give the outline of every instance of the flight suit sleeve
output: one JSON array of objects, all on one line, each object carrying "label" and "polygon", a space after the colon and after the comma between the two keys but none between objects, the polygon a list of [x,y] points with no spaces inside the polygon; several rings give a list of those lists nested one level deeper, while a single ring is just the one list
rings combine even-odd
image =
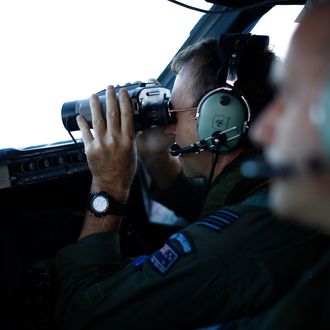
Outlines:
[{"label": "flight suit sleeve", "polygon": [[[270,235],[262,240],[256,239],[259,232],[269,225],[269,218],[263,211],[251,217],[258,221],[262,220],[261,224],[253,226],[249,219],[229,210],[222,210],[187,227],[169,238],[160,249],[151,255],[138,257],[128,264],[123,261],[119,253],[118,234],[111,233],[93,234],[58,252],[56,259],[59,292],[56,309],[56,315],[59,329],[171,329],[194,328],[219,323],[255,312],[264,307],[265,303],[271,302],[279,291],[275,283],[282,283],[280,278],[274,279],[270,265],[280,264],[279,259],[289,253],[283,246],[280,251],[274,253]],[[273,262],[265,262],[258,255],[258,249],[269,255],[269,248],[272,252]]]}]

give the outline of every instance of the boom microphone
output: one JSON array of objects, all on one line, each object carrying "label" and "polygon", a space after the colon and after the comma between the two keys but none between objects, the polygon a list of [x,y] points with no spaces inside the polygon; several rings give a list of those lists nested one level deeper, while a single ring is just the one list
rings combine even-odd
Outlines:
[{"label": "boom microphone", "polygon": [[275,166],[271,164],[264,159],[257,160],[249,160],[244,162],[241,166],[240,170],[242,175],[245,177],[254,179],[255,178],[263,178],[276,177],[274,176],[281,177],[288,177],[292,175],[293,169],[291,166],[282,164],[282,165]]},{"label": "boom microphone", "polygon": [[299,168],[292,164],[271,164],[265,159],[251,160],[247,161],[242,164],[240,169],[243,176],[249,178],[255,179],[260,178],[269,178],[273,177],[288,178],[307,175],[317,175],[329,171],[329,165],[323,160],[318,157],[312,157],[305,161],[303,165]]},{"label": "boom microphone", "polygon": [[181,149],[177,143],[174,143],[170,148],[170,154],[173,156],[178,156],[182,154],[192,153],[196,153],[196,154],[204,150],[206,150],[204,146],[203,148],[204,141],[203,140],[199,141],[198,141],[186,147],[182,148]]},{"label": "boom microphone", "polygon": [[210,137],[203,139],[191,144],[187,147],[181,148],[175,142],[170,148],[170,154],[173,156],[178,156],[182,154],[193,153],[197,154],[203,151],[208,150],[212,151],[216,149],[220,144],[229,141],[239,138],[239,133],[229,138],[227,137],[226,133],[233,131],[237,131],[237,127],[233,127],[223,131],[217,131],[213,133]]}]

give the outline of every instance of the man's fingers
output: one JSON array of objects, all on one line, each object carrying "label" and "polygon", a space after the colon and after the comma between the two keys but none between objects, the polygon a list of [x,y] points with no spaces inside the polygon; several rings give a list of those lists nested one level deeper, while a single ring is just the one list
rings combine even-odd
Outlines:
[{"label": "man's fingers", "polygon": [[89,125],[85,119],[82,115],[78,115],[76,119],[78,126],[81,132],[83,141],[85,145],[93,141],[93,136],[90,130]]},{"label": "man's fingers", "polygon": [[90,98],[90,103],[92,119],[92,124],[95,134],[95,136],[102,136],[104,133],[106,129],[106,124],[102,114],[100,101],[97,95],[93,94]]},{"label": "man's fingers", "polygon": [[106,115],[108,130],[109,131],[113,134],[117,134],[120,130],[120,111],[118,106],[117,99],[114,87],[111,85],[107,87],[106,92],[106,109],[107,107]]},{"label": "man's fingers", "polygon": [[121,118],[121,130],[122,134],[131,136],[135,133],[134,132],[133,111],[130,98],[127,90],[125,89],[121,89],[119,93],[120,114]]}]

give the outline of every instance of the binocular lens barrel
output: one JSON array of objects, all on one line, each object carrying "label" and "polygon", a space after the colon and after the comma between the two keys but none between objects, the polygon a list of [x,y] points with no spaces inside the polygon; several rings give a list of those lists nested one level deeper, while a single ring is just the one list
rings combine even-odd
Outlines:
[{"label": "binocular lens barrel", "polygon": [[[140,130],[170,124],[171,122],[171,117],[168,110],[169,108],[170,90],[159,86],[155,86],[153,87],[138,87],[134,89],[128,90],[131,101],[134,120],[135,129]],[[84,99],[82,100],[72,101],[64,103],[62,107],[62,122],[67,131],[75,131],[79,130],[76,120],[77,115],[83,115],[86,120],[92,129],[92,119],[89,99]],[[106,99],[105,95],[100,95],[99,98],[102,112],[105,118],[106,108]]]}]

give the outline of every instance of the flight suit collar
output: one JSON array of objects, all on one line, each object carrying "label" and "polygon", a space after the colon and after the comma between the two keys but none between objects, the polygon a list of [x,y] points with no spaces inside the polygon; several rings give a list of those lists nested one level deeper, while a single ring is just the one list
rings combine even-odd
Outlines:
[{"label": "flight suit collar", "polygon": [[225,168],[217,177],[212,184],[209,192],[206,198],[201,215],[203,217],[216,211],[225,205],[235,204],[240,202],[257,190],[263,187],[267,184],[267,180],[264,179],[260,180],[253,180],[245,178],[241,175],[240,168],[241,165],[245,160],[260,156],[260,152],[255,150],[248,149],[244,151],[228,165]]}]

